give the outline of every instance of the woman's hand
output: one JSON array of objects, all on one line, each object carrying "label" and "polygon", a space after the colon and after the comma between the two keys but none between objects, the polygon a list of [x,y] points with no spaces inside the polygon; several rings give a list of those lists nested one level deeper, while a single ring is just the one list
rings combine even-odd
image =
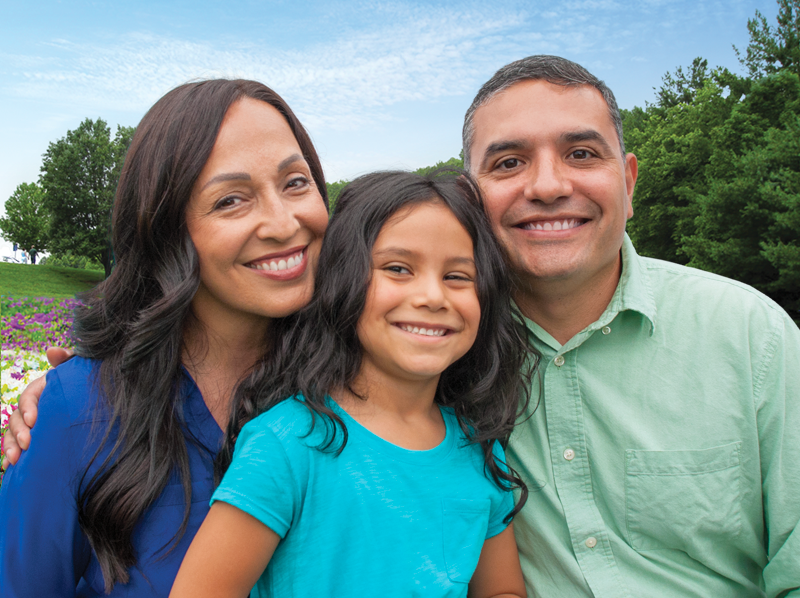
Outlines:
[{"label": "woman's hand", "polygon": [[[2,439],[3,458],[3,466],[14,465],[20,458],[22,451],[27,450],[30,444],[30,431],[36,421],[38,414],[38,402],[46,384],[44,375],[29,384],[22,392],[18,404],[18,408],[11,415],[9,419],[9,427]],[[68,360],[74,356],[74,351],[57,347],[53,347],[46,350],[46,355],[51,366],[55,367]]]}]

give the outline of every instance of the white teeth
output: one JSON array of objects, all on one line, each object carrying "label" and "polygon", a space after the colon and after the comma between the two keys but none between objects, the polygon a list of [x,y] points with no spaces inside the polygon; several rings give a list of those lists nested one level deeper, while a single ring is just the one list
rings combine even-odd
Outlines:
[{"label": "white teeth", "polygon": [[411,333],[416,334],[428,336],[436,336],[440,337],[446,335],[446,330],[442,329],[429,329],[406,325],[400,325],[399,327],[403,330]]},{"label": "white teeth", "polygon": [[284,270],[289,268],[293,268],[301,264],[304,256],[303,252],[300,253],[287,259],[281,259],[277,261],[265,262],[251,266],[251,268],[268,271],[273,271]]}]

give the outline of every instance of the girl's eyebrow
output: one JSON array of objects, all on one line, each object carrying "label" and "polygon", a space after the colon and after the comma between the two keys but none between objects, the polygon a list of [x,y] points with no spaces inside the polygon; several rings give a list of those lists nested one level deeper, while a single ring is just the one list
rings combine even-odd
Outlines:
[{"label": "girl's eyebrow", "polygon": [[[419,253],[400,247],[387,247],[387,248],[374,252],[374,257],[378,258],[399,257],[413,258],[418,257]],[[474,259],[461,256],[456,256],[446,260],[449,262],[460,264],[462,263],[474,266]]]}]

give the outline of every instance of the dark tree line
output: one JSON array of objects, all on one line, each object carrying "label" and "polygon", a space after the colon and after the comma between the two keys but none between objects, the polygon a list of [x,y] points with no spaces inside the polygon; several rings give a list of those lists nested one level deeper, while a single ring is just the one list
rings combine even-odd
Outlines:
[{"label": "dark tree line", "polygon": [[720,67],[709,70],[706,59],[696,58],[690,67],[666,74],[653,104],[623,112],[626,148],[639,158],[640,174],[633,200],[634,216],[627,227],[635,246],[643,254],[704,269],[748,283],[780,303],[797,320],[800,316],[800,36],[800,0],[779,0],[778,26],[772,27],[757,10],[755,18],[747,21],[751,40],[745,52],[736,52],[748,75],[740,76]]}]

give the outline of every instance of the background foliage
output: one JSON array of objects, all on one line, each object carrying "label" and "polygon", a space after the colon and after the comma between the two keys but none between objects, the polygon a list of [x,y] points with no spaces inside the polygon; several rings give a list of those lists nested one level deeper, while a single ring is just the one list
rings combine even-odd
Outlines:
[{"label": "background foliage", "polygon": [[773,28],[759,12],[748,23],[751,41],[744,53],[736,51],[749,76],[738,76],[722,66],[709,70],[706,61],[698,57],[685,71],[681,68],[664,76],[654,104],[623,112],[626,148],[638,156],[640,174],[633,199],[634,215],[627,228],[639,253],[707,270],[748,283],[773,298],[796,319],[800,319],[800,36],[800,0],[779,0],[778,26]]}]

